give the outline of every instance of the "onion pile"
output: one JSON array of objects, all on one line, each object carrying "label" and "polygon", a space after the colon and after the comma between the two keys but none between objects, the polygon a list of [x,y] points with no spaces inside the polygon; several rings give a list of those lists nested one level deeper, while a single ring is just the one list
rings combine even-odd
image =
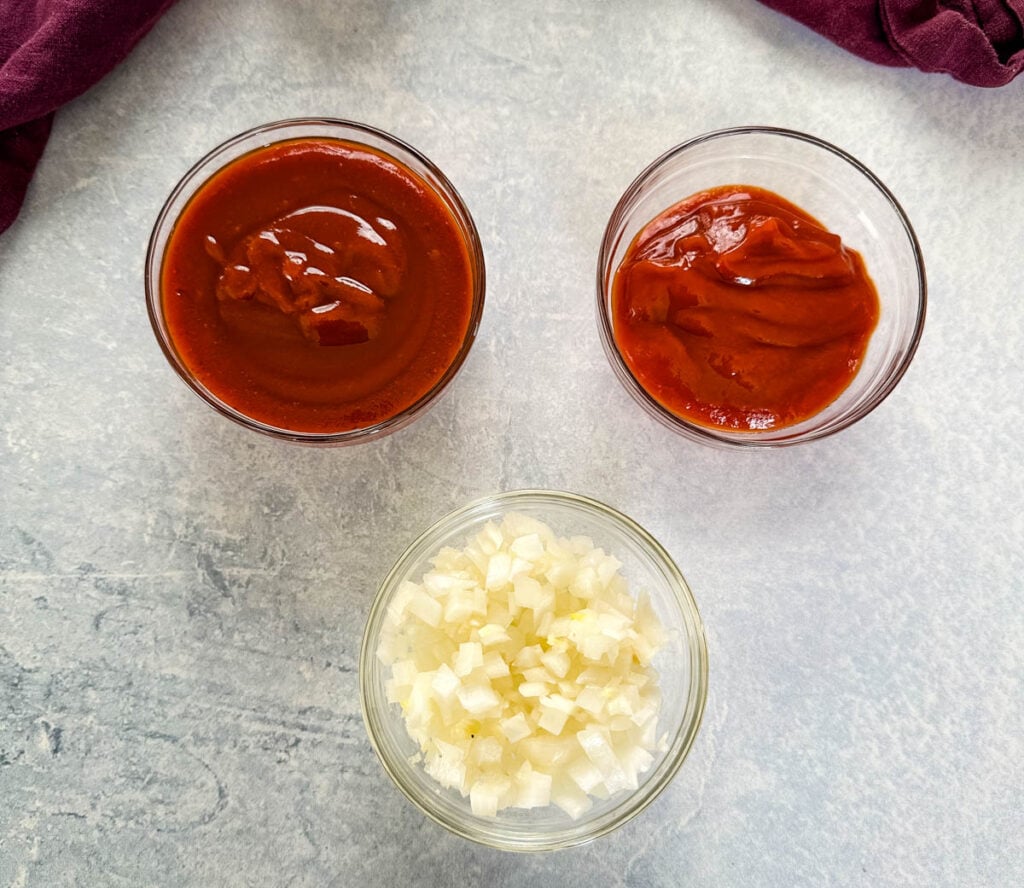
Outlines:
[{"label": "onion pile", "polygon": [[506,807],[531,808],[556,804],[575,820],[599,798],[635,788],[662,745],[656,736],[660,694],[651,659],[664,641],[664,632],[646,596],[633,597],[620,571],[621,563],[585,537],[559,538],[544,522],[513,512],[499,524],[488,522],[463,549],[441,548],[419,583],[403,582],[388,605],[377,656],[391,671],[386,683],[387,700],[400,705],[408,734],[419,746],[425,771],[442,785],[468,797],[475,815],[493,816]]}]

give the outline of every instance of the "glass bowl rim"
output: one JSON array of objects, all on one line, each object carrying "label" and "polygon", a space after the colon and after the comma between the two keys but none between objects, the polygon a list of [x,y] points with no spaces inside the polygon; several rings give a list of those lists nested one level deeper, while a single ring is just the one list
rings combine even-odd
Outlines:
[{"label": "glass bowl rim", "polygon": [[[871,169],[847,151],[824,139],[798,130],[768,125],[744,125],[713,130],[686,140],[668,149],[647,165],[633,180],[615,204],[603,233],[597,263],[597,302],[599,330],[603,348],[615,374],[630,394],[648,414],[667,427],[690,440],[725,449],[775,448],[796,445],[828,437],[854,424],[871,412],[888,397],[905,374],[917,351],[922,337],[927,310],[927,279],[922,250],[915,231],[905,210],[892,192]],[[910,246],[917,278],[917,303],[913,327],[900,362],[865,402],[839,420],[821,429],[809,429],[769,440],[759,437],[757,432],[721,431],[692,422],[673,413],[656,401],[639,382],[626,364],[615,341],[605,289],[605,272],[612,259],[612,240],[627,208],[649,181],[664,165],[699,145],[739,135],[766,135],[804,142],[835,156],[860,173],[882,196],[895,213]]]},{"label": "glass bowl rim", "polygon": [[[382,129],[352,120],[322,116],[310,116],[282,119],[254,126],[217,144],[189,167],[165,199],[151,231],[148,243],[143,274],[148,318],[159,347],[174,371],[196,396],[221,415],[246,428],[276,439],[307,444],[334,445],[353,444],[384,436],[403,427],[424,413],[437,399],[461,369],[475,341],[483,313],[486,289],[486,269],[482,243],[474,219],[461,195],[442,170],[414,146]],[[366,427],[337,432],[304,432],[275,426],[250,417],[219,398],[192,375],[173,349],[169,335],[162,331],[161,284],[160,279],[166,246],[178,218],[202,187],[218,172],[249,153],[293,138],[324,138],[361,144],[387,154],[393,149],[406,153],[436,180],[438,188],[418,171],[412,170],[450,206],[453,220],[466,247],[473,283],[469,323],[456,356],[437,382],[416,401],[395,415]],[[262,136],[281,132],[281,137],[256,145],[209,171],[217,160],[238,146]],[[346,131],[337,135],[287,136],[286,130],[318,126]],[[359,134],[383,141],[387,149],[358,141]],[[172,206],[182,195],[186,195],[184,204],[172,214]],[[158,241],[167,229],[163,248],[158,254]],[[392,158],[406,168],[409,163],[392,154]]]},{"label": "glass bowl rim", "polygon": [[[359,693],[364,726],[376,756],[395,786],[423,815],[461,837],[500,850],[526,852],[558,850],[590,842],[620,827],[650,805],[668,786],[685,761],[698,734],[706,707],[708,688],[708,652],[704,625],[693,593],[671,555],[642,525],[618,510],[594,498],[562,490],[527,488],[479,497],[437,519],[405,548],[379,585],[364,626],[359,657]],[[690,663],[689,691],[683,705],[682,716],[664,758],[655,767],[664,769],[658,778],[639,791],[628,794],[598,820],[596,829],[584,819],[578,825],[525,838],[509,839],[476,826],[487,821],[469,814],[451,819],[444,817],[411,790],[384,752],[376,733],[386,719],[371,708],[370,677],[380,669],[376,656],[376,643],[384,614],[399,581],[409,568],[436,551],[437,547],[492,510],[512,511],[517,503],[541,506],[552,504],[581,510],[600,520],[609,522],[634,537],[669,576],[672,597],[681,617],[680,631],[685,633]]]}]

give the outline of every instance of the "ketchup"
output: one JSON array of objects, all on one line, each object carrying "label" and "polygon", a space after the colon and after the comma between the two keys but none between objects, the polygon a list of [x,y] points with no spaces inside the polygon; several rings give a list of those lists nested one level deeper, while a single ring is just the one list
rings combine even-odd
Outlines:
[{"label": "ketchup", "polygon": [[744,431],[771,429],[797,424],[826,408],[848,385],[859,368],[879,316],[879,299],[860,255],[803,210],[771,191],[744,185],[726,185],[695,194],[658,215],[635,236],[615,274],[611,299],[613,334],[620,353],[635,378],[654,400],[677,416],[707,427]]},{"label": "ketchup", "polygon": [[455,360],[467,335],[473,307],[473,276],[469,252],[449,207],[419,175],[390,156],[363,145],[325,138],[304,138],[277,143],[242,156],[209,178],[184,208],[168,240],[161,272],[161,297],[169,336],[184,365],[211,393],[240,412],[270,426],[308,433],[332,433],[370,426],[401,413],[429,392]]}]

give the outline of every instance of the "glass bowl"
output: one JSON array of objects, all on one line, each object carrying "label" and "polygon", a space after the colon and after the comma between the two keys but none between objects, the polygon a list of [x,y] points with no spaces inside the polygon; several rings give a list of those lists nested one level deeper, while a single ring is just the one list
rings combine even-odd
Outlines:
[{"label": "glass bowl", "polygon": [[[721,130],[696,137],[672,149],[650,164],[626,190],[611,215],[601,243],[597,273],[598,326],[604,349],[618,380],[649,415],[690,440],[721,447],[767,447],[791,445],[828,436],[845,428],[867,415],[892,391],[905,372],[919,344],[926,312],[926,276],[920,248],[909,219],[891,192],[868,168],[843,150],[811,135],[784,129],[751,126]],[[713,187],[733,184],[755,186],[772,191],[805,210],[861,254],[878,292],[880,314],[861,367],[848,387],[825,409],[795,425],[752,431],[707,427],[676,415],[654,399],[630,371],[616,343],[611,310],[612,284],[618,267],[637,233],[664,210],[693,194]]]},{"label": "glass bowl", "polygon": [[[698,732],[706,700],[708,665],[704,632],[697,606],[683,576],[661,545],[634,521],[600,502],[578,495],[556,491],[522,490],[479,499],[437,521],[409,546],[382,583],[366,624],[360,658],[360,684],[362,711],[371,741],[384,767],[401,791],[427,816],[462,837],[504,850],[535,851],[563,848],[587,842],[618,827],[645,808],[663,790],[681,766]],[[508,513],[518,513],[547,523],[559,537],[584,535],[618,559],[633,596],[646,592],[668,638],[651,663],[658,673],[662,697],[657,734],[665,739],[635,791],[622,790],[603,801],[593,799],[593,806],[576,821],[553,804],[543,808],[500,810],[496,817],[474,816],[468,799],[434,781],[415,760],[420,747],[407,733],[400,706],[387,701],[385,684],[390,670],[376,656],[388,607],[403,581],[417,582],[430,567],[430,560],[444,545],[460,548],[489,521],[499,522]]]},{"label": "glass bowl", "polygon": [[[347,445],[374,439],[402,428],[424,413],[435,401],[460,370],[475,339],[483,309],[485,289],[485,269],[483,251],[474,221],[457,191],[439,168],[414,148],[388,133],[363,124],[332,118],[301,118],[269,123],[241,133],[210,151],[187,172],[166,200],[152,231],[145,263],[145,290],[149,317],[159,345],[174,370],[190,389],[218,413],[249,429],[282,440],[315,445]],[[220,171],[243,156],[274,144],[301,139],[329,139],[355,144],[390,157],[418,177],[447,210],[467,251],[471,277],[471,302],[469,322],[458,351],[439,379],[412,404],[382,420],[347,430],[320,432],[274,426],[251,416],[222,399],[203,383],[179,353],[168,327],[161,289],[162,272],[166,248],[181,214],[198,192]]]}]

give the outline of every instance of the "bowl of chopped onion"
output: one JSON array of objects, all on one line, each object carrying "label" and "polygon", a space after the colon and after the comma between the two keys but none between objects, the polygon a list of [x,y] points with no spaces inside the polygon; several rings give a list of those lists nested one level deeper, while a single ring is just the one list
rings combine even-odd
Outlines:
[{"label": "bowl of chopped onion", "polygon": [[522,490],[489,497],[471,503],[436,522],[405,550],[383,582],[367,620],[360,658],[361,704],[370,739],[385,769],[402,792],[427,816],[464,838],[505,850],[536,851],[570,847],[606,834],[640,812],[664,789],[683,763],[699,729],[707,693],[707,649],[700,615],[686,580],[664,548],[636,522],[600,502],[567,492]]}]

